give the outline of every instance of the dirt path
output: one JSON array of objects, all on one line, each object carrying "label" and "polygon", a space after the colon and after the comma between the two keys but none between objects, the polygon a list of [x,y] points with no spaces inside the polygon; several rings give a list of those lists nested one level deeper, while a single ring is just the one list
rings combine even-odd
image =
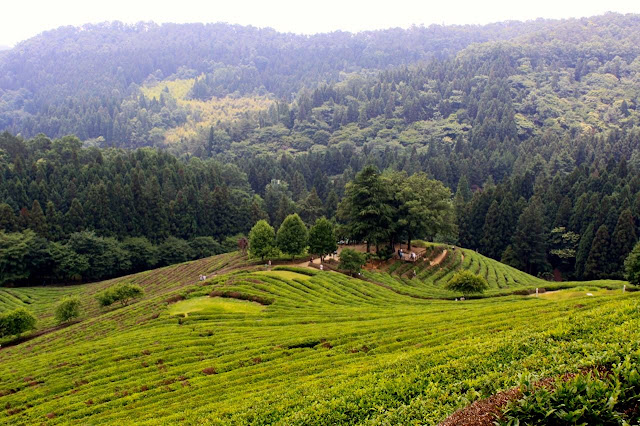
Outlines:
[{"label": "dirt path", "polygon": [[447,250],[443,250],[443,252],[434,259],[435,260],[430,261],[430,266],[433,266],[438,265],[443,261],[446,256],[448,252]]}]

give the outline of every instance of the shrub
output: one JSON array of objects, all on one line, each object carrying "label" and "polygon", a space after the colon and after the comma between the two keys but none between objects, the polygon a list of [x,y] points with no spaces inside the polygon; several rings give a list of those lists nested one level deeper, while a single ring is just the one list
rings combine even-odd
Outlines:
[{"label": "shrub", "polygon": [[18,335],[24,332],[35,328],[36,319],[30,312],[23,308],[17,308],[19,309],[0,315],[0,338],[9,336]]},{"label": "shrub", "polygon": [[131,300],[142,296],[144,293],[140,286],[132,284],[124,283],[104,290],[96,295],[96,298],[101,307],[109,306],[116,302],[120,302],[122,306],[126,306]]},{"label": "shrub", "polygon": [[340,254],[340,261],[339,268],[348,272],[353,275],[359,272],[367,260],[367,255],[356,251],[351,249],[343,249]]},{"label": "shrub", "polygon": [[79,298],[74,296],[65,298],[60,302],[56,308],[55,313],[55,317],[58,323],[64,323],[72,320],[80,316],[81,302]]},{"label": "shrub", "polygon": [[484,292],[488,287],[488,283],[484,278],[469,271],[465,270],[458,273],[453,276],[446,285],[447,289],[463,293],[463,295],[469,294],[480,293]]}]

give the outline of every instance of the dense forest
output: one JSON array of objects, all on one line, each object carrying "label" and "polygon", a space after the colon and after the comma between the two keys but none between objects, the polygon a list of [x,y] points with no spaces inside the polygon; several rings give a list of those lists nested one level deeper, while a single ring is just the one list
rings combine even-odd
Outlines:
[{"label": "dense forest", "polygon": [[[50,245],[47,253],[59,250],[91,259],[85,239],[124,249],[142,241],[156,265],[227,250],[261,218],[277,228],[289,214],[297,213],[308,226],[323,216],[339,222],[338,232],[350,237],[349,218],[339,213],[340,203],[360,171],[371,164],[384,176],[393,171],[405,172],[406,180],[420,172],[443,183],[453,194],[456,228],[440,235],[428,231],[414,237],[436,238],[472,249],[536,275],[558,279],[621,278],[623,262],[640,233],[640,16],[609,14],[598,17],[558,21],[511,22],[478,27],[421,27],[370,32],[301,36],[247,27],[223,25],[105,24],[49,31],[0,54],[0,127],[9,131],[0,137],[0,223],[5,239],[17,232]],[[46,281],[72,276],[88,280],[97,268],[80,262],[79,269],[52,275],[52,262],[39,279]],[[180,259],[158,259],[161,247],[168,257],[177,243],[185,249]],[[211,120],[206,112],[231,109],[236,113]],[[411,238],[403,230],[397,238]]]}]

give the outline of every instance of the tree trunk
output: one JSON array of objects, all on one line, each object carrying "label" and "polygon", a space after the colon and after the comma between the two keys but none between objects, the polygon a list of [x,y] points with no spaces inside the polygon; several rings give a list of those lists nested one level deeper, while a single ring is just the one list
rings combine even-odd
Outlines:
[{"label": "tree trunk", "polygon": [[370,253],[370,241],[368,240],[367,239],[366,248],[367,253]]},{"label": "tree trunk", "polygon": [[411,251],[412,234],[409,231],[408,236],[408,246],[407,250],[410,251]]}]

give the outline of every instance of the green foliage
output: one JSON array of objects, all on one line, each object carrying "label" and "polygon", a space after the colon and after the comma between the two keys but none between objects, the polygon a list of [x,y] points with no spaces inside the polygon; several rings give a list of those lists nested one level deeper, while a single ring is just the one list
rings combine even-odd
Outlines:
[{"label": "green foliage", "polygon": [[100,306],[105,307],[112,305],[114,303],[119,302],[123,306],[128,305],[131,300],[141,297],[144,293],[143,289],[139,285],[124,283],[122,283],[104,290],[95,295]]},{"label": "green foliage", "polygon": [[276,238],[276,242],[277,246],[282,252],[290,255],[294,258],[304,252],[308,244],[308,231],[306,226],[297,213],[291,215],[287,216],[278,230]]},{"label": "green foliage", "polygon": [[467,270],[456,273],[446,284],[446,288],[453,291],[463,293],[463,295],[470,295],[484,292],[489,287],[486,279]]},{"label": "green foliage", "polygon": [[606,225],[601,225],[595,235],[585,266],[585,277],[591,279],[600,279],[610,277],[611,267],[610,237]]},{"label": "green foliage", "polygon": [[547,236],[544,221],[541,212],[541,203],[538,199],[534,199],[519,217],[513,241],[512,248],[515,257],[521,260],[525,272],[535,275],[544,270],[546,263],[546,252]]},{"label": "green foliage", "polygon": [[[211,237],[197,237],[189,242],[192,252],[192,256],[196,258],[202,258],[211,256],[223,253],[224,251],[223,247],[216,241]],[[237,246],[232,249],[234,250],[237,249]]]},{"label": "green foliage", "polygon": [[56,307],[55,312],[55,318],[58,323],[65,323],[77,318],[81,315],[81,302],[80,298],[76,296],[63,298]]},{"label": "green foliage", "polygon": [[263,261],[265,257],[270,256],[274,253],[276,242],[274,229],[270,226],[266,220],[260,220],[254,225],[249,234],[249,252],[251,256],[261,258]]},{"label": "green foliage", "polygon": [[586,374],[580,374],[566,380],[557,379],[552,389],[537,386],[529,380],[521,386],[523,393],[523,397],[508,403],[498,424],[505,426],[523,424],[565,425],[570,424],[599,425],[610,424],[628,424],[637,418],[637,397],[640,392],[640,382],[638,374],[638,353],[626,356],[622,362],[612,366],[611,371],[601,371],[595,370]]},{"label": "green foliage", "polygon": [[631,283],[635,285],[640,285],[640,243],[637,243],[630,254],[628,256],[625,261],[625,272],[627,280]]},{"label": "green foliage", "polygon": [[323,216],[315,221],[315,223],[309,231],[309,252],[321,257],[323,260],[326,255],[333,253],[337,250],[337,245],[334,227],[332,223]]},{"label": "green foliage", "polygon": [[168,237],[158,248],[158,263],[161,265],[170,265],[176,263],[180,263],[189,260],[193,257],[193,252],[191,247],[188,242],[178,238],[172,237]]},{"label": "green foliage", "polygon": [[36,324],[36,318],[28,311],[24,308],[18,308],[14,310],[6,313],[0,314],[0,338],[19,335],[24,332],[34,329]]},{"label": "green foliage", "polygon": [[360,272],[362,268],[367,261],[367,255],[365,254],[351,249],[345,248],[340,253],[340,257],[339,268],[350,273],[350,274],[354,275]]}]

